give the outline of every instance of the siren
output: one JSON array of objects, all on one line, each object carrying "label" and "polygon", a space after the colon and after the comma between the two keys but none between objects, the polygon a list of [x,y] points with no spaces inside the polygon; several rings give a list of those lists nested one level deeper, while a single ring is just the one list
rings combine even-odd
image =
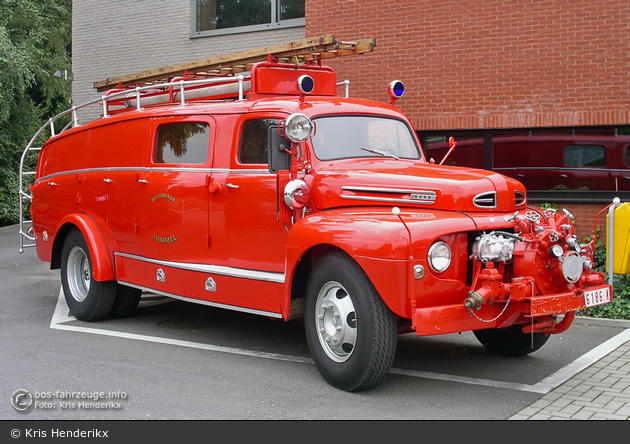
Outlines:
[{"label": "siren", "polygon": [[401,81],[397,80],[393,80],[390,84],[389,83],[388,90],[391,100],[391,105],[395,105],[396,98],[397,99],[403,96],[405,91],[404,85]]}]

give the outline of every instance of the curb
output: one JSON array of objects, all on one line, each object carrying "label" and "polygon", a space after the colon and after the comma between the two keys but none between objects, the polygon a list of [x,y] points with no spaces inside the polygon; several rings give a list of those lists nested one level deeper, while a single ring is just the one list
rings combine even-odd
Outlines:
[{"label": "curb", "polygon": [[0,227],[0,231],[2,231],[16,227],[20,226],[18,225],[20,224],[14,224],[12,225],[11,225]]},{"label": "curb", "polygon": [[598,326],[618,328],[630,328],[630,320],[613,319],[603,318],[597,318],[580,316],[576,316],[573,322],[574,324]]}]

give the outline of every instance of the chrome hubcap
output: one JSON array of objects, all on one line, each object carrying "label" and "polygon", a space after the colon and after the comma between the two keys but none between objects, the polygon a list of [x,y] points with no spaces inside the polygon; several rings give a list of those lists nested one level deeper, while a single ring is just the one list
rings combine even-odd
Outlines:
[{"label": "chrome hubcap", "polygon": [[350,295],[342,285],[336,282],[330,282],[323,286],[318,295],[315,313],[319,340],[323,349],[330,359],[338,363],[345,362],[352,354],[356,345],[357,337],[357,322],[355,309]]},{"label": "chrome hubcap", "polygon": [[71,295],[77,302],[83,302],[87,297],[89,291],[91,278],[91,272],[88,257],[82,248],[76,245],[70,252],[68,258],[67,277]]}]

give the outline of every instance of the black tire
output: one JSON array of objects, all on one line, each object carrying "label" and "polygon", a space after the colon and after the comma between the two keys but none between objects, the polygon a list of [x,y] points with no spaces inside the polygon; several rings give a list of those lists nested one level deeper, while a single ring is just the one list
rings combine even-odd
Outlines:
[{"label": "black tire", "polygon": [[84,237],[78,229],[73,229],[68,234],[63,245],[61,259],[61,279],[66,302],[72,314],[81,321],[98,321],[108,317],[114,304],[116,291],[116,284],[113,280],[101,282],[92,279],[92,260],[90,252]]},{"label": "black tire", "polygon": [[521,325],[517,325],[506,328],[479,330],[473,332],[476,337],[485,348],[495,353],[513,357],[526,355],[535,352],[545,344],[549,338],[549,334],[539,332],[535,333],[523,333]]},{"label": "black tire", "polygon": [[125,318],[133,315],[139,303],[142,294],[142,290],[126,286],[121,284],[117,284],[115,300],[111,311],[109,315],[110,318]]},{"label": "black tire", "polygon": [[315,266],[309,278],[306,291],[305,316],[305,328],[308,345],[316,366],[326,381],[333,386],[346,391],[355,392],[369,389],[380,383],[388,374],[395,357],[397,342],[397,317],[386,305],[362,269],[351,259],[341,253],[330,253],[321,259]]}]

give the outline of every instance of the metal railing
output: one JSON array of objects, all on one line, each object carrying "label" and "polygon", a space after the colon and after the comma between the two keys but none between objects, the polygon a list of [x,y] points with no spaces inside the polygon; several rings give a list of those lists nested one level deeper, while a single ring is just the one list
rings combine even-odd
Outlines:
[{"label": "metal railing", "polygon": [[608,257],[608,284],[612,286],[613,285],[614,271],[614,219],[614,213],[616,208],[621,205],[621,200],[617,197],[613,199],[613,204],[609,207],[608,212],[608,249],[607,253]]},{"label": "metal railing", "polygon": [[32,195],[24,189],[25,185],[24,176],[35,176],[36,172],[34,171],[24,171],[24,166],[27,155],[32,152],[39,152],[42,147],[31,147],[29,146],[23,153],[20,160],[18,200],[19,198],[19,252],[23,253],[24,249],[35,247],[35,237],[32,231],[32,220],[25,220],[24,215],[24,205],[25,201],[32,201]]}]

